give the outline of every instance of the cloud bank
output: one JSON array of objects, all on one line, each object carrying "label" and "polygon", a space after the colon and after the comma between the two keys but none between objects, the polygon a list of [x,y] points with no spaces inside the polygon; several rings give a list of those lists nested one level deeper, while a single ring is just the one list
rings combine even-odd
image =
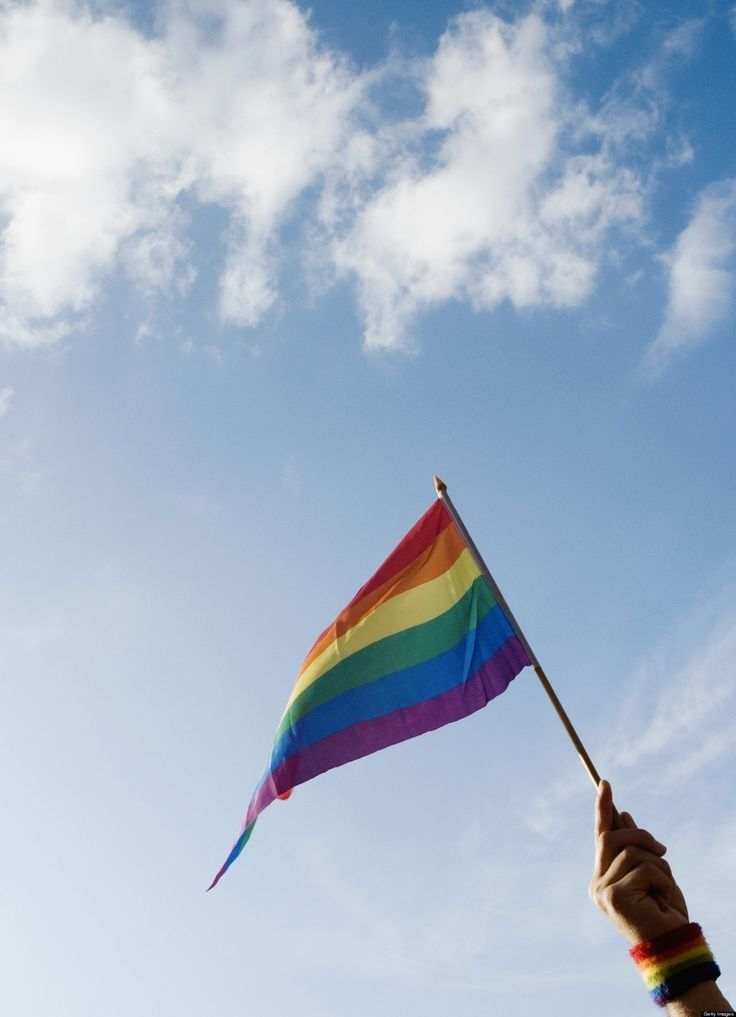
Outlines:
[{"label": "cloud bank", "polygon": [[166,294],[175,286],[183,290],[192,281],[183,198],[227,210],[228,219],[218,301],[223,320],[253,325],[275,300],[272,242],[287,208],[332,158],[344,130],[346,114],[354,103],[354,83],[335,58],[321,50],[302,13],[287,0],[176,3],[167,9],[161,36],[148,38],[117,16],[95,17],[83,6],[57,0],[41,0],[4,9],[0,17],[0,205],[3,227],[0,261],[0,335],[9,343],[32,346],[57,340],[98,297],[103,278],[120,266],[141,289]]},{"label": "cloud bank", "polygon": [[[570,16],[530,14],[509,22],[482,8],[453,18],[430,59],[416,64],[398,56],[361,74],[321,41],[307,14],[290,0],[175,0],[159,8],[155,31],[147,35],[117,13],[96,14],[77,0],[33,0],[0,9],[0,265],[0,342],[27,349],[55,342],[88,318],[111,280],[123,275],[149,303],[185,295],[203,258],[217,268],[218,292],[210,294],[224,325],[255,327],[279,299],[280,277],[289,249],[331,281],[344,278],[355,288],[367,349],[408,349],[418,315],[447,300],[462,300],[483,311],[508,300],[516,309],[575,308],[587,299],[622,230],[635,237],[645,218],[646,176],[626,154],[657,127],[640,94],[641,116],[629,107],[623,120],[615,88],[594,111],[568,91],[569,66],[584,43]],[[675,294],[656,356],[684,341],[682,322],[702,320]],[[414,91],[415,110],[401,116],[390,89]],[[206,243],[191,222],[201,209],[212,214]]]}]

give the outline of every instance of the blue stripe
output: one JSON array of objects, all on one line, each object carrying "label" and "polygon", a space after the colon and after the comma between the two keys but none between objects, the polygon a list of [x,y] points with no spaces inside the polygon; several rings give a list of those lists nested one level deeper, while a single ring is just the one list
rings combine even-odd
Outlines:
[{"label": "blue stripe", "polygon": [[[352,689],[315,708],[285,731],[272,753],[270,768],[272,772],[292,755],[325,738],[357,723],[377,718],[441,694],[463,683],[511,637],[515,634],[501,607],[497,605],[477,623],[473,624],[458,643],[444,653],[429,660]],[[478,604],[474,601],[470,607],[471,620],[476,622]]]}]

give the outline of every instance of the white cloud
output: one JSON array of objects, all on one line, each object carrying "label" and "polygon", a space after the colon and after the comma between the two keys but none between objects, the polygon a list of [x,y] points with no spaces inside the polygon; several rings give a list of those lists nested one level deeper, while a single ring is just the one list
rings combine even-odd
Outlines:
[{"label": "white cloud", "polygon": [[274,229],[297,196],[316,179],[334,157],[347,129],[347,119],[360,93],[355,81],[335,57],[318,48],[316,38],[299,9],[286,0],[204,5],[211,10],[225,11],[224,30],[216,42],[206,43],[192,32],[188,9],[184,9],[170,28],[171,46],[179,69],[178,100],[188,124],[186,144],[198,199],[230,208],[231,215],[227,259],[221,279],[220,308],[224,319],[252,326],[275,301],[277,269],[273,255]]},{"label": "white cloud", "polygon": [[339,144],[346,115],[354,102],[353,81],[332,56],[321,51],[304,16],[289,0],[193,0],[169,5],[160,38],[146,38],[117,16],[95,17],[81,4],[57,0],[4,7],[0,13],[0,219],[3,225],[0,253],[0,337],[10,344],[31,346],[56,340],[98,295],[102,279],[121,259],[131,279],[150,293],[185,289],[193,278],[177,200],[186,192],[197,201],[227,208],[230,219],[226,263],[221,282],[221,312],[224,319],[251,325],[275,299],[275,270],[270,260],[275,232],[293,199],[312,182]]},{"label": "white cloud", "polygon": [[[359,76],[323,44],[294,0],[172,0],[158,10],[155,35],[145,35],[117,13],[98,17],[79,0],[32,0],[0,8],[0,343],[29,347],[55,342],[90,314],[112,272],[122,271],[146,301],[146,322],[156,300],[182,297],[194,281],[198,255],[217,273],[221,321],[250,328],[279,301],[283,227],[299,214],[301,263],[319,263],[320,285],[345,276],[356,284],[368,348],[408,348],[416,316],[446,300],[462,300],[484,311],[508,300],[518,309],[577,307],[590,295],[616,229],[642,223],[646,169],[634,170],[626,159],[660,124],[651,90],[662,88],[663,67],[692,53],[701,23],[689,21],[667,37],[660,58],[625,91],[607,96],[595,113],[565,91],[569,61],[602,26],[570,2],[508,23],[483,8],[453,18],[432,59],[416,65],[397,56]],[[382,112],[376,95],[389,81],[414,90],[424,109],[398,122]],[[193,220],[202,207],[217,210],[222,233],[214,253],[193,239]],[[639,14],[635,3],[626,12],[615,36]],[[673,159],[687,158],[687,142],[682,140]]]},{"label": "white cloud", "polygon": [[1,388],[0,389],[0,418],[10,410],[15,391],[13,387],[6,386]]},{"label": "white cloud", "polygon": [[[409,145],[385,168],[385,184],[363,202],[350,229],[334,244],[337,269],[357,278],[367,348],[391,348],[408,344],[408,326],[418,313],[448,299],[468,299],[478,309],[490,309],[506,299],[519,308],[577,306],[590,294],[603,252],[602,238],[611,225],[635,221],[641,216],[640,186],[632,173],[613,164],[599,140],[597,151],[576,152],[570,136],[585,132],[586,116],[562,95],[561,72],[548,53],[553,48],[550,29],[538,16],[530,16],[511,26],[486,10],[457,16],[441,41],[423,82],[427,106],[419,124],[408,124]],[[418,126],[425,146],[440,138],[438,155],[428,167],[420,154],[410,154]]]},{"label": "white cloud", "polygon": [[2,14],[0,42],[0,131],[4,140],[0,157],[0,208],[5,221],[0,258],[0,291],[5,302],[0,315],[0,336],[23,345],[55,339],[64,328],[59,316],[82,310],[90,304],[99,272],[110,264],[120,243],[154,218],[158,194],[153,185],[136,194],[138,169],[166,122],[160,76],[160,53],[123,22],[110,18],[97,21],[62,4],[47,2],[7,7]]},{"label": "white cloud", "polygon": [[733,303],[736,266],[734,262],[736,251],[736,178],[707,186],[699,196],[692,219],[680,234],[673,250],[667,257],[669,268],[669,296],[663,324],[647,355],[645,363],[649,370],[656,373],[666,367],[675,356],[705,341],[725,319]]}]

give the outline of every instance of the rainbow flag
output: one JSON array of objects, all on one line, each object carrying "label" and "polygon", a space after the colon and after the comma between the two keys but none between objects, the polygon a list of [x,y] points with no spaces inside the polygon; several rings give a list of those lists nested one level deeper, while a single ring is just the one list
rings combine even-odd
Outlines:
[{"label": "rainbow flag", "polygon": [[506,689],[513,678],[531,662],[503,608],[497,602],[443,502],[438,500],[418,521],[371,578],[316,641],[304,661],[277,731],[270,762],[252,797],[238,839],[209,888],[213,888],[247,843],[260,813],[276,798],[287,798],[293,788],[330,769],[473,714]]}]

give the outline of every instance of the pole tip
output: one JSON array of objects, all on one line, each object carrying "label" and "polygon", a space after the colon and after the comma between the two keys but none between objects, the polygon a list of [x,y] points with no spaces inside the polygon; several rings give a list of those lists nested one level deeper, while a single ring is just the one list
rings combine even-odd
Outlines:
[{"label": "pole tip", "polygon": [[447,490],[447,485],[435,474],[434,479],[435,488],[438,495]]}]

